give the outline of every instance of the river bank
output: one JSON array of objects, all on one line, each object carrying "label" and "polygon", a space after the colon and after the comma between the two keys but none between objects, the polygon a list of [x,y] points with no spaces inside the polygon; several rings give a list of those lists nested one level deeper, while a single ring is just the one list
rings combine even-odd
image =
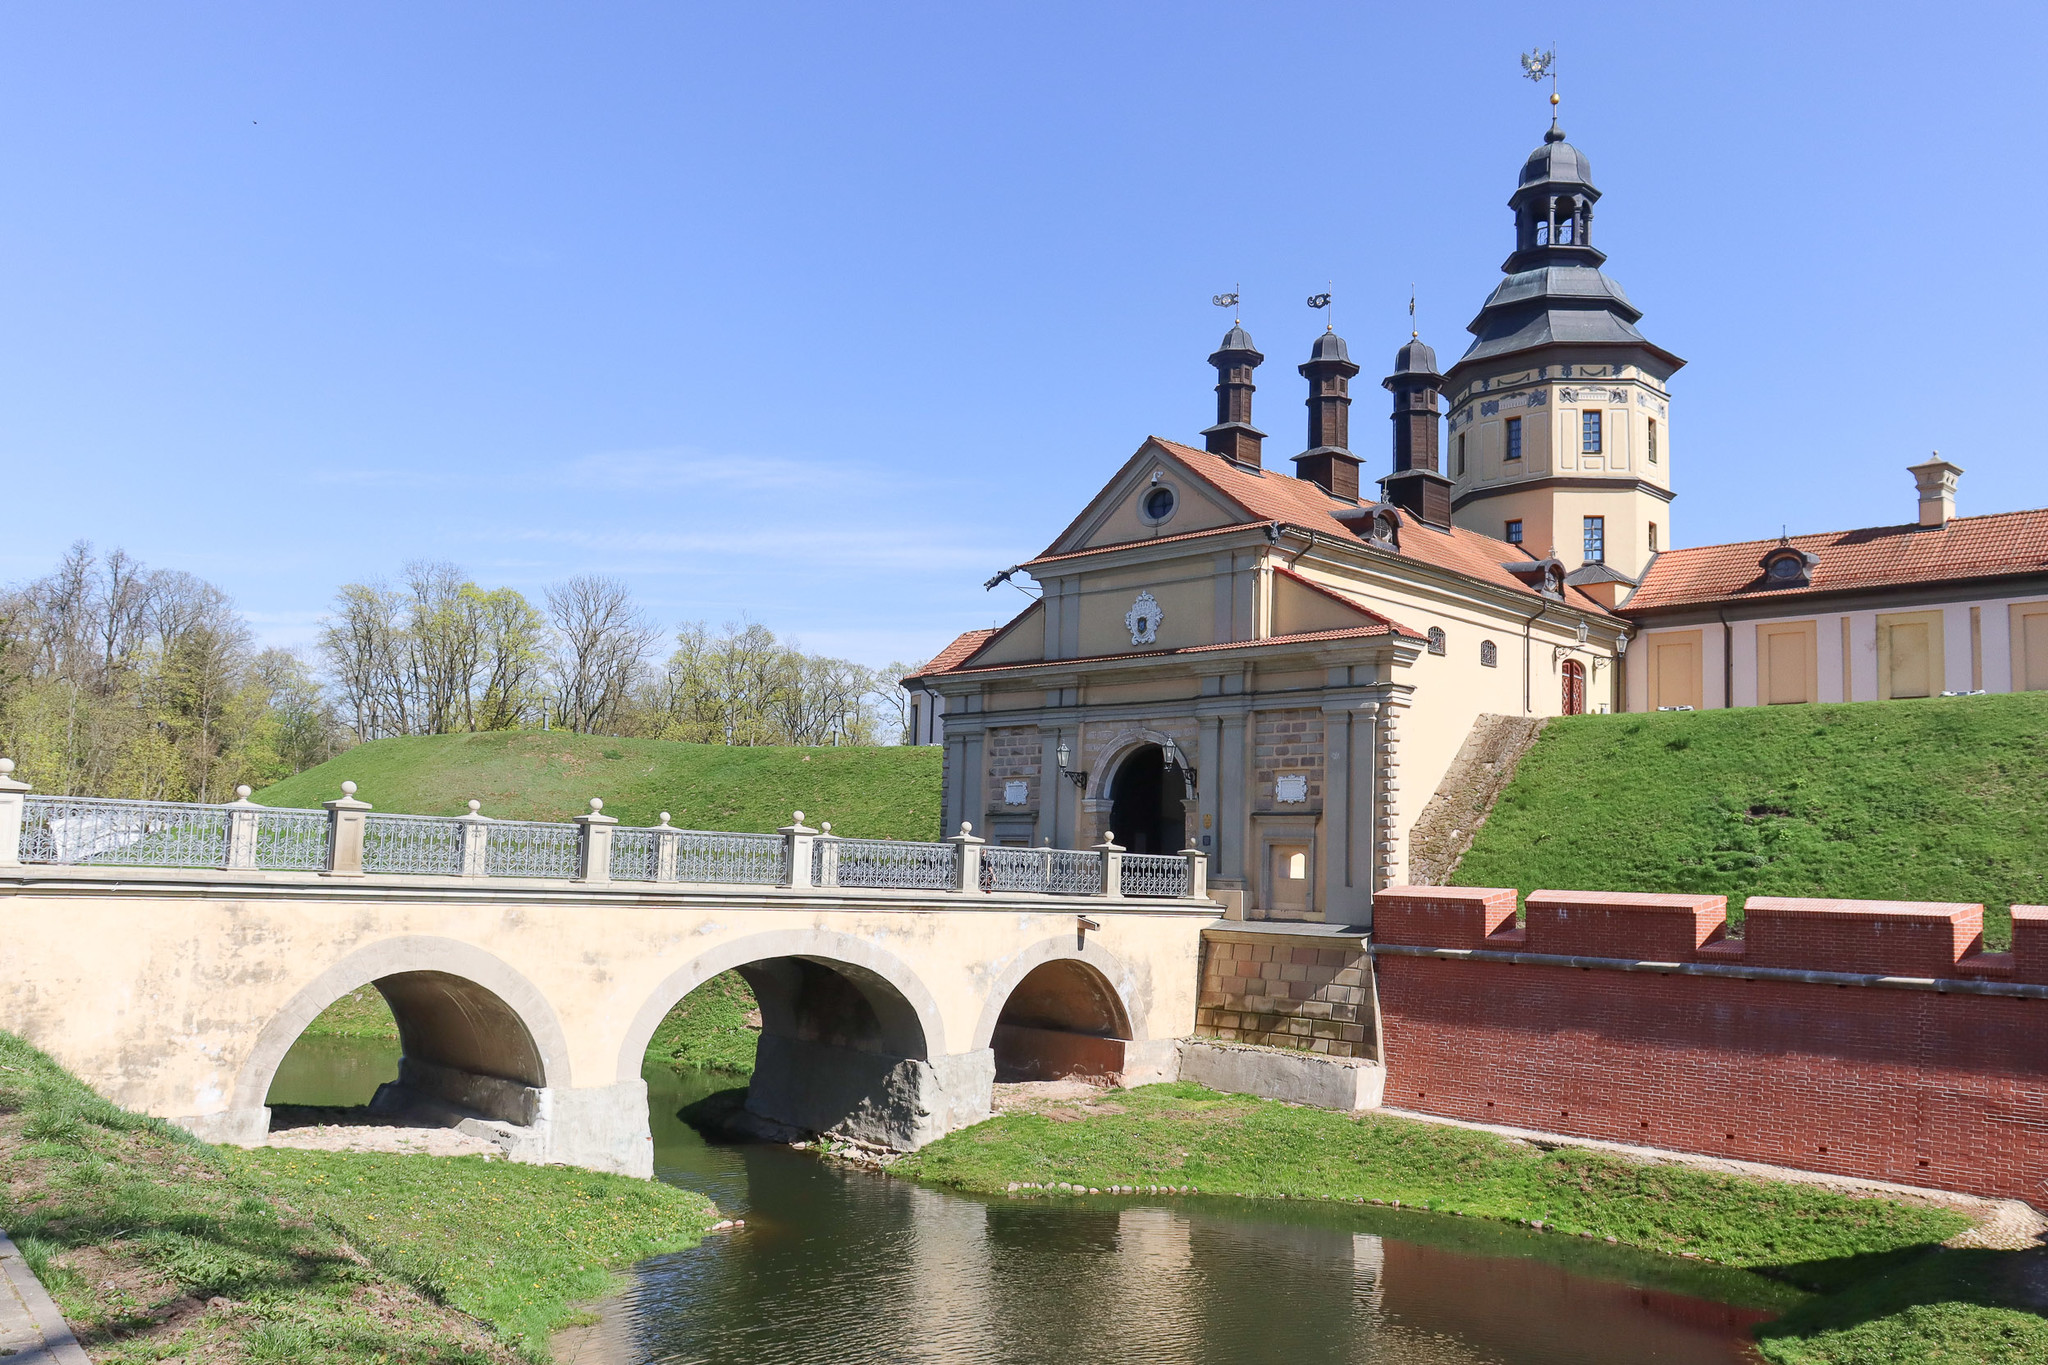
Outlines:
[{"label": "river bank", "polygon": [[953,1134],[889,1166],[892,1174],[946,1187],[1028,1199],[1063,1199],[1079,1192],[1190,1190],[1213,1196],[1381,1205],[1505,1223],[1706,1262],[1796,1288],[1803,1295],[1781,1318],[1757,1329],[1763,1354],[1784,1365],[1858,1365],[1912,1361],[2037,1362],[2048,1358],[2048,1321],[2024,1305],[2048,1302],[2048,1253],[1942,1247],[1969,1229],[1972,1220],[1951,1208],[1637,1162],[1601,1153],[1538,1148],[1486,1133],[1379,1115],[1348,1115],[1211,1092],[1190,1084],[1172,1084],[1044,1103]]},{"label": "river bank", "polygon": [[709,1198],[668,1185],[557,1167],[520,1166],[472,1157],[396,1156],[276,1149],[212,1148],[157,1120],[129,1113],[101,1099],[19,1038],[0,1032],[0,1220],[96,1361],[220,1359],[290,1362],[431,1362],[435,1365],[502,1365],[546,1359],[547,1333],[580,1319],[575,1305],[611,1292],[621,1271],[650,1257],[694,1246],[717,1215]]}]

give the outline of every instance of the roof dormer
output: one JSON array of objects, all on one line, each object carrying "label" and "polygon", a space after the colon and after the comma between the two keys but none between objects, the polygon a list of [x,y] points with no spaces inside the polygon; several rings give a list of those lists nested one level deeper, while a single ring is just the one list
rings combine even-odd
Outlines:
[{"label": "roof dormer", "polygon": [[1761,586],[1765,588],[1801,588],[1811,586],[1811,574],[1818,564],[1817,556],[1790,545],[1789,540],[1782,537],[1780,543],[1770,548],[1759,561],[1762,572]]}]

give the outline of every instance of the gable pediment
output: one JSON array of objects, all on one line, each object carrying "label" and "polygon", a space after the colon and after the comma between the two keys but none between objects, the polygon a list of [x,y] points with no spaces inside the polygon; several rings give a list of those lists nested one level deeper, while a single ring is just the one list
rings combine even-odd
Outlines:
[{"label": "gable pediment", "polygon": [[1104,486],[1068,528],[1042,553],[1049,555],[1136,542],[1239,524],[1256,518],[1199,476],[1155,440],[1148,440]]}]

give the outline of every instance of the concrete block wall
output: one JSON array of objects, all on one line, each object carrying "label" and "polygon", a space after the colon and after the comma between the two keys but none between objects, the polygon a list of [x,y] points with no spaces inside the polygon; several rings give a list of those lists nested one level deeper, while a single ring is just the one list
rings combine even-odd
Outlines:
[{"label": "concrete block wall", "polygon": [[[1969,993],[1973,983],[2048,984],[2048,908],[2015,906],[2012,954],[1981,952],[1982,906],[1752,898],[1743,938],[1728,938],[1721,898],[1533,891],[1524,928],[1514,929],[1512,890],[1401,886],[1376,898],[1374,977],[1387,1067],[1386,1105],[1443,1116],[1723,1156],[2048,1204],[2048,997]],[[1517,955],[1517,960],[1436,956],[1442,948]],[[1876,984],[1876,978],[1936,979],[1951,988]],[[1854,974],[1810,982],[1792,973]],[[1616,961],[1616,970],[1584,965],[1590,958]]]},{"label": "concrete block wall", "polygon": [[1371,965],[1361,940],[1211,929],[1204,933],[1202,978],[1197,1007],[1196,1036],[1361,1059],[1378,1058],[1378,1028],[1371,988]]}]

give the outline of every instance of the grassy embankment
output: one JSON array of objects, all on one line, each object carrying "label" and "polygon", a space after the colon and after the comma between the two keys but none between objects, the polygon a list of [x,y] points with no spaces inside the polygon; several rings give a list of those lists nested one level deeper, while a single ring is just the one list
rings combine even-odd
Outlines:
[{"label": "grassy embankment", "polygon": [[[1094,1189],[1192,1187],[1207,1195],[1378,1203],[1511,1223],[1541,1220],[1544,1230],[1711,1262],[1725,1273],[1693,1288],[1727,1301],[1788,1310],[1760,1331],[1767,1356],[1788,1365],[1873,1365],[1920,1361],[2048,1361],[2048,1320],[2014,1307],[2029,1253],[1943,1250],[1937,1244],[1968,1226],[1964,1216],[1947,1210],[1667,1166],[1647,1166],[1587,1151],[1539,1149],[1483,1133],[1379,1115],[1356,1116],[1219,1094],[1186,1083],[1146,1087],[1054,1113],[1008,1115],[951,1135],[892,1166],[898,1174],[973,1191],[1003,1192],[1012,1184],[1070,1184]],[[1599,1274],[1600,1246],[1572,1262]]]},{"label": "grassy embankment", "polygon": [[1459,885],[1727,894],[1737,923],[1741,901],[1754,894],[1985,903],[1987,946],[2003,949],[2010,941],[2010,904],[2048,902],[2048,693],[1568,718],[1552,721],[1524,759],[1453,876]]},{"label": "grassy embankment", "polygon": [[546,1358],[547,1333],[579,1319],[571,1305],[606,1294],[616,1272],[644,1258],[694,1245],[713,1216],[704,1197],[663,1184],[557,1167],[518,1166],[475,1159],[212,1148],[156,1120],[129,1113],[100,1098],[18,1037],[0,1032],[0,1219],[98,1362],[193,1357],[286,1362],[434,1362],[439,1365],[502,1365]]}]

